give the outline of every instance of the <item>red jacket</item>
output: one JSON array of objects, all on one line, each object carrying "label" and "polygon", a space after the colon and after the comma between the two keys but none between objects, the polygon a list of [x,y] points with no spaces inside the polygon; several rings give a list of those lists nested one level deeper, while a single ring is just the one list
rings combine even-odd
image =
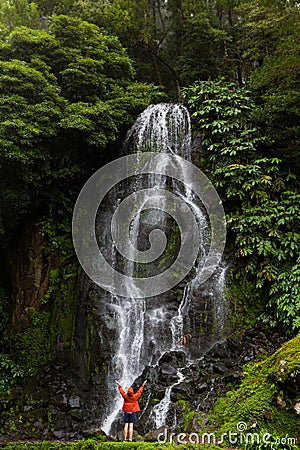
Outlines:
[{"label": "red jacket", "polygon": [[140,406],[139,408],[138,400],[141,395],[144,388],[144,385],[141,386],[136,393],[134,393],[133,388],[129,387],[127,394],[122,388],[121,385],[118,385],[118,388],[124,400],[124,402],[122,410],[124,412],[136,412],[140,411]]}]

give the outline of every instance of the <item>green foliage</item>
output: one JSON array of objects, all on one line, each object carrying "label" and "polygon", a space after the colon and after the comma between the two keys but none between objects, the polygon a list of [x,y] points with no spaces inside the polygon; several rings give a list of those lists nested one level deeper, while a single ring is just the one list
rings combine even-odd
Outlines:
[{"label": "green foliage", "polygon": [[23,25],[28,26],[35,27],[39,25],[40,20],[38,8],[36,2],[30,2],[27,0],[1,0],[0,5],[0,22],[3,28],[1,26],[1,32],[6,31],[10,31],[17,26]]},{"label": "green foliage", "polygon": [[262,288],[267,285],[269,292],[268,313],[263,316],[265,320],[275,326],[280,323],[291,331],[296,331],[300,327],[299,316],[300,307],[299,300],[299,256],[300,235],[297,220],[299,213],[299,202],[300,196],[292,192],[284,192],[279,200],[271,200],[251,208],[243,208],[241,214],[237,215],[231,212],[228,223],[237,235],[236,242],[237,253],[242,257],[247,257],[247,264],[246,268],[257,280],[257,287]]},{"label": "green foliage", "polygon": [[272,435],[263,429],[257,433],[253,434],[253,438],[250,437],[245,443],[243,447],[248,450],[270,450],[268,449],[277,450],[296,450],[299,448],[296,444],[296,439],[292,438],[287,435]]},{"label": "green foliage", "polygon": [[283,160],[286,167],[291,170],[299,173],[300,167],[300,154],[299,150],[300,134],[300,128],[299,124],[300,116],[300,86],[299,67],[300,47],[298,38],[300,30],[300,19],[299,10],[291,10],[285,17],[281,26],[281,37],[275,50],[273,55],[266,58],[262,67],[258,70],[254,72],[251,78],[251,83],[257,100],[261,105],[261,110],[257,117],[265,128],[265,132],[269,135],[272,145],[269,150],[271,154],[275,153]]},{"label": "green foliage", "polygon": [[[275,304],[275,318],[277,322],[281,322],[285,325],[290,326],[292,322],[292,329],[295,330],[300,328],[300,316],[296,313],[300,311],[300,261],[298,257],[296,264],[291,267],[287,265],[282,268],[274,282],[270,291],[271,299],[268,306],[272,309]],[[265,319],[267,322],[271,319],[265,315]]]},{"label": "green foliage", "polygon": [[96,26],[78,18],[59,16],[53,18],[48,31],[19,27],[15,28],[0,44],[0,88],[2,95],[0,105],[0,165],[2,205],[0,211],[0,231],[3,243],[7,238],[5,234],[16,228],[22,214],[48,208],[59,212],[70,211],[82,182],[102,158],[106,160],[105,151],[133,121],[135,116],[150,103],[151,87],[133,81],[134,70],[130,59],[116,37],[107,35]]},{"label": "green foliage", "polygon": [[59,97],[57,88],[50,83],[45,76],[35,69],[31,68],[25,61],[10,60],[12,61],[0,61],[0,87],[2,94],[0,105],[0,141],[1,147],[0,158],[1,187],[3,199],[0,213],[3,232],[7,229],[13,228],[16,224],[18,216],[27,210],[36,190],[49,171],[50,158],[49,149],[52,138],[56,134],[57,121],[61,115],[63,103]]},{"label": "green foliage", "polygon": [[269,303],[273,324],[283,324],[291,333],[299,328],[299,318],[300,306],[298,300],[298,284],[299,270],[297,260],[299,254],[300,232],[297,219],[299,215],[299,195],[290,189],[290,184],[294,182],[294,175],[283,173],[280,159],[263,155],[267,140],[262,134],[255,122],[256,106],[250,96],[249,92],[223,80],[209,82],[200,82],[184,90],[183,94],[187,99],[197,123],[196,128],[200,130],[206,158],[205,167],[223,199],[227,214],[228,229],[235,236],[235,250],[238,257],[244,258],[246,271],[256,278],[256,288],[268,290],[269,296]]},{"label": "green foliage", "polygon": [[183,2],[187,3],[183,9],[183,16],[181,33],[182,35],[180,53],[176,67],[183,85],[187,85],[197,80],[209,79],[209,78],[224,74],[222,64],[226,44],[230,39],[227,33],[224,29],[220,29],[215,20],[212,12],[203,7],[188,4],[190,2]]},{"label": "green foliage", "polygon": [[20,381],[24,375],[24,370],[19,367],[7,354],[0,353],[0,394],[7,393],[15,383]]},{"label": "green foliage", "polygon": [[[171,0],[164,2],[153,0],[115,0],[110,2],[103,0],[36,0],[42,14],[51,18],[56,15],[63,14],[83,19],[104,28],[110,33],[118,36],[134,61],[139,80],[158,83],[167,87],[172,94],[180,97],[180,86],[192,83],[198,79],[214,79],[222,74],[229,80],[237,80],[240,86],[248,82],[252,72],[264,65],[265,61],[276,53],[283,40],[287,42],[287,47],[293,50],[286,57],[287,68],[292,59],[297,60],[297,54],[292,52],[299,45],[297,40],[299,17],[298,3],[294,2],[261,0],[218,0],[214,1],[194,0]],[[280,72],[284,72],[284,64],[280,64]],[[293,66],[295,74],[298,66]]]}]

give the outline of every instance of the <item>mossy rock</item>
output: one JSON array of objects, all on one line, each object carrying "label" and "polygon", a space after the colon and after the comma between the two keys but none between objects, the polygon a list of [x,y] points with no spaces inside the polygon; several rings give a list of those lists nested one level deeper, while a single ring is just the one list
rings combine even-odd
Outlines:
[{"label": "mossy rock", "polygon": [[225,433],[229,431],[236,432],[238,423],[243,422],[248,430],[265,430],[276,436],[288,435],[300,442],[300,416],[294,407],[299,401],[299,389],[300,359],[300,335],[286,343],[272,355],[260,362],[247,364],[244,368],[244,377],[241,386],[235,391],[228,391],[226,396],[217,400],[214,406],[214,414],[221,424],[221,432]]},{"label": "mossy rock", "polygon": [[246,330],[256,326],[258,317],[264,312],[268,299],[262,292],[257,290],[256,285],[256,281],[249,276],[244,270],[235,270],[237,269],[229,271],[226,277],[226,283],[225,292],[229,307],[228,315],[229,323],[229,327],[232,332],[236,332],[239,330]]}]

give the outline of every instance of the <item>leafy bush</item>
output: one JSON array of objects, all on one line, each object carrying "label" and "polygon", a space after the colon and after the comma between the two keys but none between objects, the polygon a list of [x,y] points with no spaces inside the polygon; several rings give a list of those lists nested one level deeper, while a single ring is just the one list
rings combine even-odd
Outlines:
[{"label": "leafy bush", "polygon": [[300,327],[299,274],[300,231],[298,218],[300,213],[300,196],[294,189],[295,176],[291,173],[284,173],[282,164],[278,158],[265,156],[269,145],[268,138],[263,136],[255,121],[258,108],[251,97],[251,93],[243,88],[239,88],[233,83],[227,83],[223,79],[215,81],[199,82],[184,90],[184,95],[193,111],[196,132],[200,131],[204,152],[201,163],[210,175],[211,180],[217,188],[224,203],[229,231],[233,233],[236,255],[245,261],[245,269],[256,281],[257,288],[267,293],[269,297],[268,319],[272,325],[284,325],[288,331],[294,332]]},{"label": "leafy bush", "polygon": [[0,393],[7,393],[13,385],[15,383],[19,380],[24,376],[24,371],[10,359],[8,355],[0,353]]}]

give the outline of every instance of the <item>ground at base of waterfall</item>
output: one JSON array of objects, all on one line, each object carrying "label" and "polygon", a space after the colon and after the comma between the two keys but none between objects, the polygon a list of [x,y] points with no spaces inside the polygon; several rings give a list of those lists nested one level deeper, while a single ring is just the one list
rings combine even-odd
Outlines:
[{"label": "ground at base of waterfall", "polygon": [[[4,448],[8,450],[101,450],[128,450],[132,449],[134,450],[138,449],[145,450],[170,450],[178,448],[178,445],[167,443],[151,442],[101,442],[90,439],[83,441],[72,442],[44,441],[27,441],[0,443],[0,448]],[[237,448],[232,448],[222,447],[212,444],[192,444],[180,444],[180,450],[190,450],[194,449],[203,450],[240,450]]]}]

